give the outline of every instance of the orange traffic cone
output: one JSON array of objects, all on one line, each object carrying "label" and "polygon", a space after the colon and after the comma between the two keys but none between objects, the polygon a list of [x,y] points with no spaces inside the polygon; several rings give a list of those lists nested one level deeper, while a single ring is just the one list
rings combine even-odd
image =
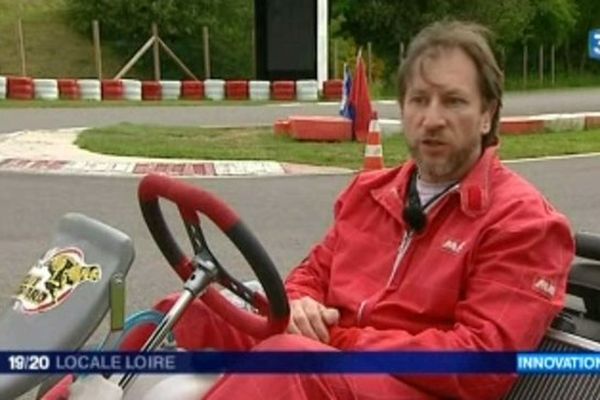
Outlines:
[{"label": "orange traffic cone", "polygon": [[373,113],[372,119],[371,119],[365,147],[364,163],[363,170],[372,170],[384,168],[384,164],[381,134],[377,113]]}]

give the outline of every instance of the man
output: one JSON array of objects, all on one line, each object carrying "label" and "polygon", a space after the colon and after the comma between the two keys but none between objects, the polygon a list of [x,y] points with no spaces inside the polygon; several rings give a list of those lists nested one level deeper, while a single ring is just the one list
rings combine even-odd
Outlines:
[{"label": "man", "polygon": [[[334,223],[325,237],[285,281],[293,312],[288,332],[310,339],[302,341],[284,336],[270,339],[258,348],[369,350],[447,350],[504,351],[535,349],[563,303],[568,269],[573,256],[573,240],[567,220],[552,208],[533,187],[501,164],[496,153],[502,93],[502,74],[485,37],[486,31],[480,26],[455,22],[438,22],[426,28],[415,38],[399,71],[398,92],[405,137],[413,160],[395,169],[359,174],[336,202]],[[504,375],[449,375],[433,377],[411,376],[362,376],[350,375],[296,376],[283,375],[272,377],[228,376],[215,385],[210,399],[231,396],[266,396],[275,392],[291,398],[434,398],[495,399],[508,391],[515,377]]]},{"label": "man", "polygon": [[[535,349],[563,303],[567,274],[573,255],[573,241],[567,220],[552,208],[533,187],[501,164],[497,156],[498,130],[502,91],[502,76],[481,26],[452,22],[438,22],[426,28],[415,38],[399,71],[399,101],[404,124],[404,134],[413,159],[394,169],[359,174],[336,201],[334,222],[324,238],[285,281],[293,315],[287,333],[260,342],[232,328],[198,301],[187,311],[175,331],[178,343],[187,348],[298,350],[364,350],[507,351]],[[205,398],[212,399],[253,398],[324,399],[433,399],[437,398],[498,399],[510,389],[514,375],[441,375],[437,376],[341,375],[230,375],[219,379]],[[156,307],[167,310],[174,300],[168,298]]]}]

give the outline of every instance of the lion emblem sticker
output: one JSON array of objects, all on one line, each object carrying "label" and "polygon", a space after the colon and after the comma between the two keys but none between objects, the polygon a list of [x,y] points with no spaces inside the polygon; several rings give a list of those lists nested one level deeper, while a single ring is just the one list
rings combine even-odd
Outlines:
[{"label": "lion emblem sticker", "polygon": [[48,311],[63,303],[80,284],[98,282],[102,277],[101,267],[96,264],[91,265],[85,263],[83,251],[75,247],[55,248],[50,250],[32,267],[19,287],[17,294],[13,296],[16,300],[14,308],[25,313],[39,313]]}]

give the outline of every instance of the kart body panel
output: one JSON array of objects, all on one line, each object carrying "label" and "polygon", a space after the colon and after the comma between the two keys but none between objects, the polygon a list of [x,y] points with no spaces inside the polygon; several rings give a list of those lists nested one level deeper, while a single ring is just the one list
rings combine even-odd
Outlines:
[{"label": "kart body panel", "polygon": [[[99,325],[109,308],[109,288],[111,277],[117,274],[126,275],[134,259],[133,241],[125,234],[109,226],[81,214],[69,213],[62,218],[50,249],[32,268],[13,298],[11,308],[0,316],[0,350],[20,351],[55,350],[79,350]],[[15,398],[46,378],[43,374],[20,375],[0,375],[0,393],[2,398]]]}]

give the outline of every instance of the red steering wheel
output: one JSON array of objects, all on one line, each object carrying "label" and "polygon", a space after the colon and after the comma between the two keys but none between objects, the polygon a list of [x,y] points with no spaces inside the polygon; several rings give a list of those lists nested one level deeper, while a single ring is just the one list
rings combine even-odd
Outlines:
[{"label": "red steering wheel", "polygon": [[[216,268],[215,280],[257,309],[260,315],[243,310],[235,306],[227,300],[214,288],[209,286],[201,297],[204,302],[235,327],[259,339],[283,332],[288,325],[290,310],[282,281],[272,261],[260,243],[232,209],[217,197],[200,188],[166,176],[151,174],[143,178],[139,186],[138,193],[139,200],[144,219],[155,241],[165,258],[182,280],[187,280],[196,267],[192,260],[184,254],[168,228],[159,205],[159,198],[167,199],[176,205],[184,222],[195,255],[211,262]],[[199,213],[208,216],[234,244],[251,267],[265,290],[266,295],[250,290],[227,273],[210,251],[201,229]]]}]

